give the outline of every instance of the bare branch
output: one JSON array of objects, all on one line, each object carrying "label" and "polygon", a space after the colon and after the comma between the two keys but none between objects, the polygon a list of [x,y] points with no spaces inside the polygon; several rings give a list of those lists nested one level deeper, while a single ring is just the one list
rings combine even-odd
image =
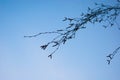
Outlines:
[{"label": "bare branch", "polygon": [[[64,28],[66,29],[62,29],[50,32],[46,32],[40,33],[30,36],[23,36],[26,37],[30,38],[32,37],[36,37],[43,34],[56,34],[55,38],[53,38],[53,40],[44,45],[41,46],[41,47],[44,51],[50,44],[56,49],[47,57],[50,57],[52,60],[52,55],[58,50],[61,45],[66,43],[69,40],[75,38],[76,32],[78,32],[78,30],[83,29],[87,28],[86,27],[86,24],[91,23],[93,24],[98,23],[102,23],[103,27],[108,28],[106,27],[112,26],[117,22],[115,21],[117,17],[120,13],[120,4],[119,0],[117,1],[118,3],[113,6],[109,5],[99,4],[95,3],[96,7],[97,8],[93,8],[93,9],[89,7],[88,8],[88,12],[86,13],[82,13],[80,17],[76,18],[71,18],[65,17],[63,21],[69,21],[69,23],[67,27]],[[110,54],[108,57],[110,58],[110,62],[108,59],[109,63],[110,63],[111,60],[115,54],[115,51],[114,54]]]},{"label": "bare branch", "polygon": [[120,47],[119,47],[115,49],[111,55],[110,53],[107,57],[106,55],[107,59],[108,57],[107,61],[109,65],[110,63],[114,57],[118,52],[120,49]]}]

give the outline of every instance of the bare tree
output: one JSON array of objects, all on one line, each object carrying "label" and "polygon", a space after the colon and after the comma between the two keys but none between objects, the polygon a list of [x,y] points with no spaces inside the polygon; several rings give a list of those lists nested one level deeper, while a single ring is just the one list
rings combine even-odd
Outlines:
[{"label": "bare tree", "polygon": [[[50,46],[56,49],[50,54],[47,56],[50,57],[52,60],[52,55],[58,50],[61,45],[66,43],[69,40],[75,38],[76,33],[80,30],[83,29],[84,29],[88,26],[85,25],[89,23],[93,24],[98,23],[102,24],[102,27],[107,28],[112,26],[117,25],[118,29],[120,29],[120,27],[116,20],[120,13],[120,2],[119,0],[115,1],[118,2],[114,5],[110,5],[100,4],[95,3],[96,7],[94,8],[92,8],[88,7],[87,12],[88,13],[81,13],[81,16],[77,18],[71,18],[65,17],[63,21],[69,21],[69,22],[68,26],[63,29],[56,30],[54,31],[46,32],[42,32],[34,35],[28,36],[23,36],[26,37],[30,37],[28,38],[36,37],[43,34],[56,34],[56,35],[53,39],[53,40],[41,46],[40,45],[41,49],[45,50],[48,46]],[[117,52],[118,52],[120,48],[119,46],[116,50],[115,48],[115,51],[107,56],[108,58],[107,60],[108,62],[109,65],[111,61]]]}]

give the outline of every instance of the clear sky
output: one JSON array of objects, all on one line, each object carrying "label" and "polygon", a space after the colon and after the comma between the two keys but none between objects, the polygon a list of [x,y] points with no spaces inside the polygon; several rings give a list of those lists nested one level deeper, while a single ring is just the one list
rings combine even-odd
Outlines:
[{"label": "clear sky", "polygon": [[[65,16],[68,17],[79,17],[81,13],[82,12],[86,12],[88,6],[90,7],[94,7],[94,2],[109,4],[114,4],[116,0],[0,0],[0,80],[120,80],[120,54],[117,54],[113,60],[111,65],[107,65],[106,58],[106,56],[119,46],[120,46],[120,38],[119,36],[120,32],[116,27],[105,29],[99,25],[90,25],[92,24],[87,25],[87,28],[78,32],[75,39],[69,41],[63,46],[61,46],[59,50],[54,55],[52,60],[47,57],[51,50],[49,49],[45,51],[44,51],[40,49],[40,45],[45,43],[52,39],[55,36],[45,35],[34,38],[25,38],[22,36],[26,35],[30,35],[38,33],[38,32],[51,31],[58,29],[60,29],[66,27],[67,22],[62,22],[62,21]],[[118,17],[118,22],[120,19],[120,17]]]}]

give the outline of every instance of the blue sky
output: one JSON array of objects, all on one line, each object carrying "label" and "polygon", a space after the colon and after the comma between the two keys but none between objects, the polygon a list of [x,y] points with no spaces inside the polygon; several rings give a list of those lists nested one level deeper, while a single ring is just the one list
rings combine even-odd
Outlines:
[{"label": "blue sky", "polygon": [[[79,17],[81,13],[82,12],[86,12],[88,6],[90,7],[94,7],[94,2],[109,4],[111,4],[115,3],[115,0],[60,0],[0,0],[0,80],[119,80],[120,78],[119,73],[120,75],[120,68],[119,70],[120,62],[120,56],[118,53],[115,57],[111,65],[107,65],[106,59],[106,55],[107,55],[120,45],[120,40],[119,36],[120,32],[116,27],[105,29],[98,24],[94,25],[91,24],[87,25],[87,28],[78,32],[75,39],[69,41],[63,46],[61,46],[59,50],[54,55],[52,60],[47,57],[51,50],[47,49],[49,50],[44,51],[40,49],[40,45],[45,43],[52,39],[55,36],[45,35],[34,38],[25,38],[22,36],[26,35],[30,35],[46,31],[52,31],[58,29],[60,29],[66,27],[67,23],[62,21],[65,16],[68,17]],[[118,17],[118,22],[120,19],[120,17]]]}]

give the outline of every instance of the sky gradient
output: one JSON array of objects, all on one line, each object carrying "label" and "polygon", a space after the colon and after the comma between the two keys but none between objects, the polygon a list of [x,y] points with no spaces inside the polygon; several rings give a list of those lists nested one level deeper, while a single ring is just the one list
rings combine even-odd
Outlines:
[{"label": "sky gradient", "polygon": [[[116,26],[112,28],[105,29],[98,24],[94,25],[90,24],[88,24],[86,29],[82,30],[81,30],[77,33],[76,38],[69,41],[64,45],[60,47],[60,49],[53,55],[53,59],[52,60],[47,57],[50,52],[52,51],[51,48],[45,51],[44,51],[40,49],[40,45],[45,43],[51,40],[55,36],[45,35],[39,36],[35,38],[24,38],[25,35],[32,35],[40,32],[49,31],[54,31],[54,30],[63,28],[67,26],[67,22],[63,22],[64,17],[79,17],[82,12],[86,12],[88,6],[89,7],[95,7],[93,2],[109,4],[113,5],[116,1],[114,0],[59,0],[0,0],[0,80],[119,80],[120,78],[120,54],[117,54],[113,60],[111,65],[107,65],[106,58],[106,56],[119,46],[120,46],[120,40],[119,33],[120,35],[120,30],[118,30]],[[120,19],[120,17],[118,17],[118,22]]]}]

